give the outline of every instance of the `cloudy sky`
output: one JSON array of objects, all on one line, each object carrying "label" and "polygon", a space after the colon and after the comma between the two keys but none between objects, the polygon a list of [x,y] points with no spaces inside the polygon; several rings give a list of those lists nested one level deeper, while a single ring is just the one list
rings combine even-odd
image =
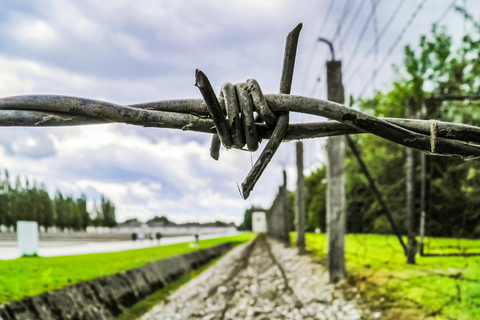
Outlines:
[{"label": "cloudy sky", "polygon": [[[440,19],[457,38],[472,26],[453,10],[447,10],[453,0],[378,0],[222,1],[154,1],[90,0],[74,1],[52,0],[37,1],[7,0],[0,2],[0,96],[31,94],[56,94],[98,99],[120,104],[128,104],[169,99],[202,97],[194,84],[194,72],[197,67],[207,73],[216,91],[225,82],[243,82],[249,78],[257,79],[265,93],[278,93],[286,34],[300,22],[304,23],[300,38],[292,93],[325,99],[325,61],[330,58],[327,47],[315,40],[320,36],[333,40],[337,58],[343,61],[344,83],[347,93],[367,97],[375,90],[387,89],[392,79],[391,64],[401,64],[403,46],[408,43],[416,45],[420,35],[429,32],[432,23]],[[163,129],[150,129],[120,124],[64,128],[0,128],[0,169],[8,169],[13,176],[22,175],[46,184],[52,194],[58,189],[78,197],[83,192],[93,201],[103,193],[116,204],[118,221],[136,217],[144,221],[156,215],[166,215],[176,222],[221,220],[241,222],[245,208],[254,205],[269,207],[282,181],[282,168],[287,170],[290,190],[295,188],[294,142],[283,144],[248,199],[243,201],[236,186],[241,183],[259,154],[233,150],[222,152],[218,163],[209,157],[210,135]],[[324,141],[320,139],[305,142],[306,174],[324,161]],[[457,0],[457,4],[465,7],[478,18],[480,12],[478,0]],[[295,121],[310,121],[306,116],[296,116]]]}]

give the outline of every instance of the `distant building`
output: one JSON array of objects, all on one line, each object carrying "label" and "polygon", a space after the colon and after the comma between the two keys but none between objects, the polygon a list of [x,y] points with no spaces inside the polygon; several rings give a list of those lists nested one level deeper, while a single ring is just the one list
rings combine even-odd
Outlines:
[{"label": "distant building", "polygon": [[263,233],[267,231],[266,214],[264,211],[256,211],[252,213],[252,231],[256,233]]}]

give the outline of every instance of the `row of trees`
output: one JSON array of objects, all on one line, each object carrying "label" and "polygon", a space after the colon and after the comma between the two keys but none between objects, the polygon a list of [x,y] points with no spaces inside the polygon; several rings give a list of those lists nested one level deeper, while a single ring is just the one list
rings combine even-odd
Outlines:
[{"label": "row of trees", "polygon": [[86,196],[82,194],[80,198],[75,199],[71,196],[65,196],[58,190],[52,200],[44,184],[31,183],[27,178],[23,185],[19,176],[13,184],[6,169],[3,176],[0,176],[0,225],[4,225],[8,228],[16,229],[16,224],[17,220],[35,221],[46,230],[54,226],[60,229],[85,230],[89,225],[112,227],[116,225],[115,212],[115,207],[111,201],[102,196],[100,204],[96,205],[92,213],[87,212],[87,200]]},{"label": "row of trees", "polygon": [[[362,111],[378,117],[405,117],[407,104],[413,105],[413,114],[420,119],[432,119],[480,126],[480,25],[476,23],[472,33],[464,36],[458,50],[452,50],[452,38],[447,33],[446,29],[433,26],[431,34],[421,37],[419,45],[415,50],[410,46],[405,47],[404,65],[395,67],[396,78],[389,92],[377,92],[374,98],[357,102]],[[480,237],[480,160],[467,161],[457,158],[433,156],[427,156],[426,164],[427,174],[426,232],[428,236]],[[406,148],[373,135],[357,135],[355,139],[362,155],[363,159],[381,192],[400,229],[405,233],[405,213],[406,183],[405,172]],[[347,147],[346,167],[347,171],[347,232],[391,233],[390,226],[359,167],[357,160]],[[326,178],[324,166],[306,177],[307,201],[307,229],[312,231],[319,227],[325,231]],[[416,161],[416,217],[415,221],[419,221],[420,209],[420,161]],[[291,215],[293,218],[294,191],[291,195]],[[244,226],[251,226],[251,222],[244,221]],[[246,211],[245,218],[252,218]]]}]

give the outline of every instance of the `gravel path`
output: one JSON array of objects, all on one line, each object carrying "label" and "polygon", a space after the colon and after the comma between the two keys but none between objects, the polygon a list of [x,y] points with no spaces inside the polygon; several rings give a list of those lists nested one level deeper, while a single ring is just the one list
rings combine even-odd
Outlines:
[{"label": "gravel path", "polygon": [[274,319],[364,319],[368,316],[363,316],[355,300],[346,301],[333,285],[328,284],[326,272],[323,267],[306,256],[299,257],[295,249],[284,248],[283,244],[259,237],[254,242],[237,247],[218,262],[172,295],[141,318],[142,320],[165,319],[259,319],[263,320]]}]

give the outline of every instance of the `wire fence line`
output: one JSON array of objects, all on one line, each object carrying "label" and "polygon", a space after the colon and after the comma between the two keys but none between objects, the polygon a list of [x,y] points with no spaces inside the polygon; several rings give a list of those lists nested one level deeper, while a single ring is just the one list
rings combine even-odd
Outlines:
[{"label": "wire fence line", "polygon": [[[285,141],[360,133],[371,133],[391,141],[435,155],[459,156],[463,158],[480,158],[480,147],[469,142],[480,143],[480,127],[432,120],[422,120],[375,117],[334,102],[301,96],[280,94],[265,94],[264,98],[269,108],[274,112],[299,112],[324,117],[339,122],[323,122],[290,124],[285,137]],[[125,106],[97,100],[65,96],[43,95],[27,95],[0,98],[0,126],[65,126],[107,123],[121,123],[149,127],[176,129],[216,134],[216,123],[212,120],[205,102],[201,99],[167,100]],[[273,129],[268,124],[256,122],[257,139],[270,139]],[[430,129],[435,122],[435,133]]]}]

